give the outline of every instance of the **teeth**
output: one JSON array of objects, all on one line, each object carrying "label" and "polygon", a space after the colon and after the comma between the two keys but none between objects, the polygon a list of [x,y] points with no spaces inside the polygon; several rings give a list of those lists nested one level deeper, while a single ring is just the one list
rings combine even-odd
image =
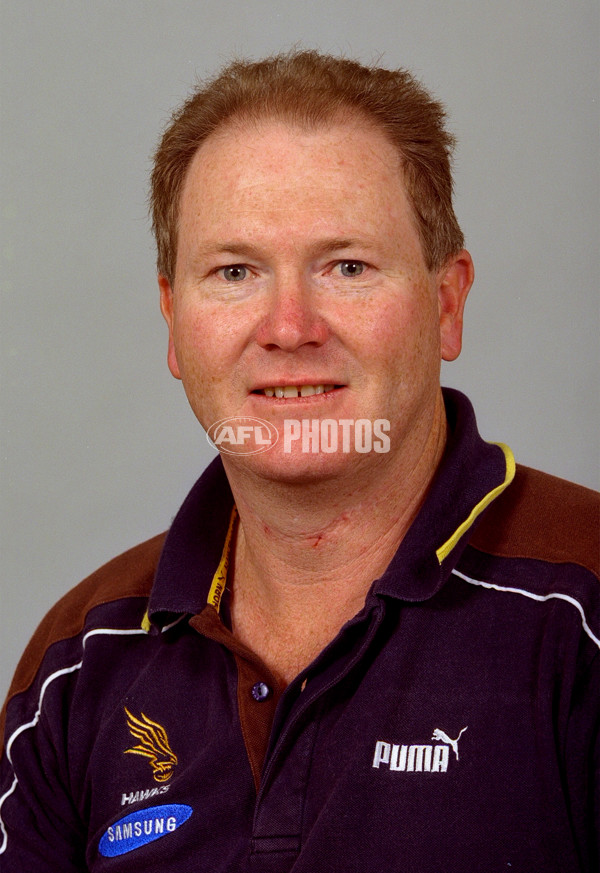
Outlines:
[{"label": "teeth", "polygon": [[328,392],[334,389],[334,384],[319,384],[320,385],[284,386],[270,387],[263,389],[264,394],[269,397],[286,398],[295,398],[299,396],[305,397]]}]

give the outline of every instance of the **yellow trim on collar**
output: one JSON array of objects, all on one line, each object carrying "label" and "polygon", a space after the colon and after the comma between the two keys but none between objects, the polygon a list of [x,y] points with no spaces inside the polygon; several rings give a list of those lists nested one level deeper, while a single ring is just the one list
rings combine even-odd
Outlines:
[{"label": "yellow trim on collar", "polygon": [[218,612],[220,608],[221,599],[226,586],[228,569],[230,556],[230,548],[231,540],[237,516],[237,511],[235,505],[232,509],[229,525],[219,564],[213,578],[207,600]]},{"label": "yellow trim on collar", "polygon": [[473,509],[467,518],[444,544],[437,549],[436,554],[440,565],[449,554],[464,534],[471,526],[484,509],[511,483],[514,477],[516,468],[514,456],[510,448],[506,445],[502,443],[493,443],[501,448],[505,456],[506,462],[506,472],[504,481],[485,495]]},{"label": "yellow trim on collar", "polygon": [[146,611],[142,620],[141,625],[141,629],[147,633],[150,633],[151,628],[151,624],[148,611]]}]

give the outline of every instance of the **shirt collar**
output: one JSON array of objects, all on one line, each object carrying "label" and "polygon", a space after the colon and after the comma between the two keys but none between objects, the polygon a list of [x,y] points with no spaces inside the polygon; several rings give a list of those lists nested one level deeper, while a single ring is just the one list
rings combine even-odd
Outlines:
[{"label": "shirt collar", "polygon": [[[444,389],[449,437],[442,460],[419,512],[386,571],[374,585],[373,593],[414,601],[425,600],[437,591],[455,566],[481,513],[510,482],[514,474],[514,459],[508,447],[484,442],[479,435],[472,406],[466,397],[454,389]],[[216,458],[197,481],[175,518],[165,541],[149,602],[148,616],[159,627],[181,614],[198,614],[215,594],[215,581],[225,569],[233,518],[233,498],[220,458]]]},{"label": "shirt collar", "polygon": [[220,458],[218,456],[208,467],[193,487],[176,516],[168,533],[159,562],[149,602],[148,615],[153,622],[159,625],[166,624],[175,616],[183,614],[197,614],[206,606],[213,579],[220,564],[233,509],[233,497]]},{"label": "shirt collar", "polygon": [[515,473],[515,461],[509,446],[484,441],[479,435],[472,405],[464,395],[453,389],[443,389],[448,425],[448,439],[442,459],[426,495],[423,505],[401,543],[388,568],[375,585],[374,592],[413,601],[427,600],[441,587],[457,564],[481,516],[487,507],[511,483]]}]

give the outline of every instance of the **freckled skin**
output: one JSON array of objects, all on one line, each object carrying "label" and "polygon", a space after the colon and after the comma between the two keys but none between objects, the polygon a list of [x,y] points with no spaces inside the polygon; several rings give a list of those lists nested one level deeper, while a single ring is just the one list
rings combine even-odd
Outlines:
[{"label": "freckled skin", "polygon": [[[283,453],[283,439],[271,450],[255,455],[222,455],[240,518],[233,555],[232,629],[239,640],[253,650],[284,684],[313,659],[359,609],[372,582],[387,566],[417,510],[443,452],[446,425],[439,381],[440,358],[451,360],[460,353],[463,306],[473,277],[469,253],[457,253],[437,273],[427,269],[394,147],[364,120],[336,122],[311,132],[275,122],[223,127],[201,146],[188,171],[180,203],[180,226],[174,283],[159,276],[162,310],[169,328],[168,362],[173,375],[182,379],[191,407],[204,427],[234,415],[266,418],[282,432],[284,418],[387,419],[391,424],[389,453]],[[257,387],[290,385],[343,385],[329,394],[280,401],[253,393]],[[345,276],[342,262],[361,263],[361,269]]]},{"label": "freckled skin", "polygon": [[[309,133],[274,121],[251,127],[228,125],[208,139],[193,160],[182,192],[179,237],[174,286],[161,277],[161,304],[170,329],[169,364],[174,375],[182,379],[191,406],[204,427],[229,416],[252,415],[270,419],[281,432],[283,418],[387,419],[392,423],[390,456],[418,452],[439,415],[439,363],[444,350],[444,325],[440,323],[440,274],[427,270],[402,180],[398,154],[380,132],[366,125],[345,122]],[[392,462],[392,457],[350,454],[284,455],[282,439],[274,449],[259,455],[223,459],[229,467],[242,463],[262,475],[286,478],[337,475],[349,467]],[[313,383],[315,379],[347,386],[340,395],[302,406],[266,406],[250,393],[254,385]],[[249,275],[242,283],[227,282],[216,270],[229,264],[245,264]],[[364,274],[350,279],[339,274],[341,259],[365,262]],[[318,251],[325,241],[350,240],[349,244],[334,250]],[[232,252],[218,249],[231,242]]]}]

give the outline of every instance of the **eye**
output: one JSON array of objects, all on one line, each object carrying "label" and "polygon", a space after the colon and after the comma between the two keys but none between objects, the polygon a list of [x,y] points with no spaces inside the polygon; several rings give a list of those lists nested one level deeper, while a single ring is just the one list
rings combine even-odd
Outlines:
[{"label": "eye", "polygon": [[239,282],[245,279],[249,273],[247,269],[244,265],[238,264],[230,265],[222,268],[218,271],[227,282]]},{"label": "eye", "polygon": [[348,260],[339,262],[339,267],[341,274],[345,277],[351,278],[359,276],[364,272],[365,265],[362,261]]}]

